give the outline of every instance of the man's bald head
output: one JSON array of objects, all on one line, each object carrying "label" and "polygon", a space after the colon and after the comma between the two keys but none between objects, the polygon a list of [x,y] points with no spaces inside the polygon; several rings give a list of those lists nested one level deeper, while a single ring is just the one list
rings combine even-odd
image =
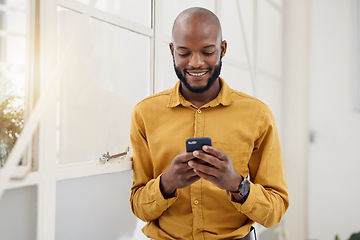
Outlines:
[{"label": "man's bald head", "polygon": [[222,33],[221,26],[220,22],[218,18],[214,13],[207,9],[199,7],[194,7],[183,10],[179,15],[178,15],[174,22],[172,30],[173,37],[174,37],[174,33],[177,28],[186,28],[192,25],[196,25],[200,24],[211,25],[216,28],[219,32],[220,42],[222,39]]},{"label": "man's bald head", "polygon": [[221,28],[219,20],[215,14],[205,8],[194,7],[182,11],[175,20],[172,31],[172,41],[169,45],[171,53],[173,57],[175,71],[181,82],[182,90],[189,98],[191,94],[207,94],[212,93],[216,95],[220,89],[219,76],[221,69],[221,59],[225,54],[227,46],[227,42],[222,39]]}]

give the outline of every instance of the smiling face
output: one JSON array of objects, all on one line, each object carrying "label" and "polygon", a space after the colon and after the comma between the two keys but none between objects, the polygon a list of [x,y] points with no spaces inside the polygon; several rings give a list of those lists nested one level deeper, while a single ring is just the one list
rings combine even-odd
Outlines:
[{"label": "smiling face", "polygon": [[216,16],[208,10],[200,9],[200,13],[192,11],[184,16],[180,15],[175,22],[173,29],[173,41],[170,45],[170,49],[173,57],[175,71],[183,86],[193,93],[201,93],[210,89],[218,78],[221,70],[221,57],[225,54],[227,45],[226,42],[221,40],[221,32],[220,25]]},{"label": "smiling face", "polygon": [[[215,82],[218,78],[220,74],[222,65],[221,56],[220,58],[220,64],[216,65],[214,69],[211,68],[207,69],[198,69],[199,71],[203,71],[205,72],[196,73],[196,71],[186,71],[188,70],[181,71],[180,67],[177,67],[174,59],[174,68],[177,76],[185,87],[190,91],[194,93],[202,93],[210,89]],[[209,74],[210,75],[205,86],[196,86],[192,84],[190,84],[186,77],[187,73],[188,74],[194,79],[200,79],[207,74]],[[192,69],[195,70],[197,69]]]}]

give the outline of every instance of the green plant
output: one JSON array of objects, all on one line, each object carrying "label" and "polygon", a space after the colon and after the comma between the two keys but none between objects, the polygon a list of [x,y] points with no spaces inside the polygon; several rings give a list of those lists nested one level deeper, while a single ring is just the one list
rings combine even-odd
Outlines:
[{"label": "green plant", "polygon": [[24,103],[22,97],[14,96],[9,96],[0,106],[0,168],[4,165],[7,158],[10,152],[21,132],[23,128],[24,122]]},{"label": "green plant", "polygon": [[349,240],[360,240],[360,232],[352,234]]},{"label": "green plant", "polygon": [[[360,240],[360,232],[356,233],[353,233],[348,240]],[[337,234],[335,237],[335,240],[341,240],[339,236]]]}]

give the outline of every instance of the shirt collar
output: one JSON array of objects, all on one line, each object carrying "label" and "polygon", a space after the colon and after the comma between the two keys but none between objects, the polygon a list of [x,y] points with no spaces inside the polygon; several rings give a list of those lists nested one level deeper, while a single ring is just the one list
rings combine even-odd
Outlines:
[{"label": "shirt collar", "polygon": [[[204,106],[205,107],[215,107],[220,104],[227,106],[231,104],[232,102],[230,91],[229,87],[221,77],[219,77],[221,88],[219,93],[217,97],[213,100]],[[175,107],[179,105],[182,105],[186,107],[190,107],[191,103],[184,98],[180,92],[180,86],[181,82],[179,80],[174,87],[171,90],[169,98],[168,107]]]}]

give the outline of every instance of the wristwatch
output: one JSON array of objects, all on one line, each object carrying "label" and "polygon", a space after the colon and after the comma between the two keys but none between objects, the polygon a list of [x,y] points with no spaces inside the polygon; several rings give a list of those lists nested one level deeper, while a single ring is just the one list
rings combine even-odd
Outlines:
[{"label": "wristwatch", "polygon": [[238,191],[234,192],[231,192],[237,194],[238,194],[243,197],[247,195],[249,193],[250,189],[250,182],[246,179],[248,178],[243,178],[242,182],[240,184]]}]

